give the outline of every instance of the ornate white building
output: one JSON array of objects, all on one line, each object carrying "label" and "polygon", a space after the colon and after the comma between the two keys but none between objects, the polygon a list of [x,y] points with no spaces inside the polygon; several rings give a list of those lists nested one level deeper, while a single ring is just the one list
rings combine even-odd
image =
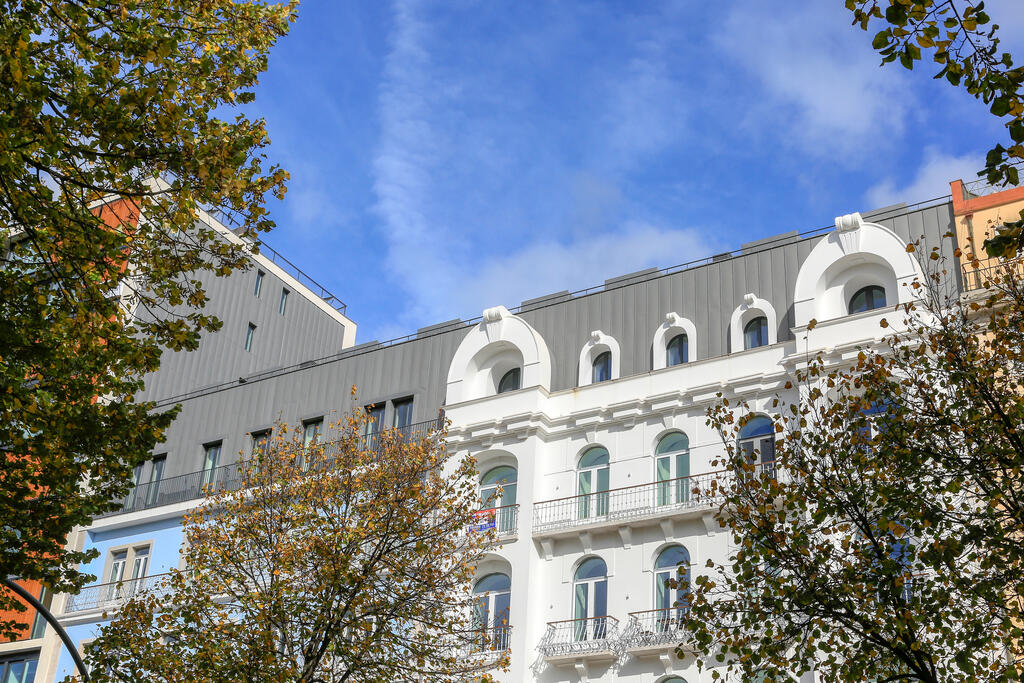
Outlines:
[{"label": "ornate white building", "polygon": [[[314,438],[330,439],[330,413],[346,409],[351,385],[381,424],[416,433],[435,424],[440,409],[450,421],[449,449],[478,459],[483,524],[494,523],[502,540],[477,571],[478,612],[496,648],[509,651],[511,665],[501,681],[634,681],[641,683],[710,681],[710,673],[697,671],[695,652],[673,653],[686,639],[674,604],[680,595],[664,583],[683,566],[692,580],[710,558],[725,559],[731,542],[713,518],[714,502],[692,493],[700,482],[712,479],[724,446],[704,418],[719,394],[742,398],[764,414],[809,353],[847,359],[882,337],[881,318],[898,325],[895,306],[915,296],[907,284],[924,273],[907,243],[920,238],[955,263],[951,201],[839,217],[834,230],[784,234],[711,259],[607,280],[602,287],[528,300],[511,310],[497,305],[473,321],[451,321],[419,330],[415,337],[350,346],[353,327],[315,306],[302,313],[322,327],[307,358],[275,362],[274,344],[302,345],[302,320],[291,321],[283,300],[301,285],[266,267],[254,289],[255,270],[226,278],[211,310],[226,322],[216,346],[167,357],[142,398],[183,408],[154,459],[137,473],[138,486],[119,513],[100,518],[70,539],[78,547],[95,547],[101,556],[85,569],[98,576],[96,586],[77,596],[58,596],[53,605],[79,647],[88,642],[120,599],[117,586],[142,585],[179,563],[181,514],[196,504],[203,483],[216,480],[225,465],[250,452],[277,418],[305,424]],[[38,681],[55,681],[72,672],[71,660],[52,633],[27,645],[38,653]],[[771,436],[756,419],[742,436],[770,458]],[[282,339],[260,338],[271,322],[280,324]],[[311,301],[326,295],[308,287],[300,291]],[[323,351],[324,340],[335,339],[336,348]],[[949,285],[961,287],[958,270]]]}]

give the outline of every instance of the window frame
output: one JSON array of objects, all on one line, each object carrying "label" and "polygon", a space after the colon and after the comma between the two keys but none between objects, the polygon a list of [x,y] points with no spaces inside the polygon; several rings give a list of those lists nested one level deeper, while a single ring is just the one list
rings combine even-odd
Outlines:
[{"label": "window frame", "polygon": [[[768,317],[763,314],[753,317],[744,324],[743,329],[743,334],[744,350],[748,350],[765,347],[770,345],[770,336],[768,330]],[[760,324],[757,330],[759,343],[755,344],[750,344],[750,338],[751,326],[759,322]]]},{"label": "window frame", "polygon": [[[689,363],[689,340],[687,332],[678,332],[666,343],[665,347],[666,363],[666,367],[675,367]],[[678,340],[682,340],[681,360],[674,363],[671,361],[672,347]]]},{"label": "window frame", "polygon": [[[591,362],[591,384],[596,384],[612,380],[612,353],[610,349],[607,349],[594,356]],[[599,379],[599,363],[602,367],[607,376]]]},{"label": "window frame", "polygon": [[[501,394],[516,391],[522,388],[522,368],[517,366],[506,371],[498,381],[496,394]],[[514,377],[514,386],[506,387],[504,386],[506,381],[510,376]]]},{"label": "window frame", "polygon": [[279,315],[284,316],[286,313],[287,303],[290,292],[287,288],[282,287],[281,295],[279,303]]},{"label": "window frame", "polygon": [[[202,486],[215,484],[215,473],[221,466],[220,460],[223,450],[223,439],[202,444],[203,451]],[[210,453],[214,453],[215,448],[215,453],[211,463]]]},{"label": "window frame", "polygon": [[[847,302],[847,315],[853,315],[882,309],[887,307],[887,293],[884,286],[877,284],[869,284],[859,288],[849,298]],[[865,307],[859,310],[853,310],[853,302],[861,294],[865,294]],[[881,302],[877,304],[875,296],[879,290],[881,293]],[[870,297],[870,305],[868,305]]]},{"label": "window frame", "polygon": [[263,283],[266,273],[261,269],[257,269],[253,293],[256,298],[260,298],[262,290]]},{"label": "window frame", "polygon": [[249,321],[246,333],[244,344],[244,348],[246,352],[251,352],[254,340],[255,330],[256,332],[257,326],[253,323]]}]

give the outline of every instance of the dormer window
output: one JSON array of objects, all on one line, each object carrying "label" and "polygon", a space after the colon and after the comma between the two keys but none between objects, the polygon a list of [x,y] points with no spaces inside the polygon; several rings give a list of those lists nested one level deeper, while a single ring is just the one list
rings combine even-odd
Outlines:
[{"label": "dormer window", "polygon": [[864,312],[881,308],[886,306],[886,302],[885,289],[878,285],[870,285],[860,289],[851,297],[848,308],[848,312],[852,314]]},{"label": "dormer window", "polygon": [[611,379],[611,365],[612,357],[610,351],[606,351],[599,354],[594,360],[592,364],[592,383],[596,383],[605,381]]},{"label": "dormer window", "polygon": [[669,341],[666,348],[666,367],[679,365],[688,362],[688,338],[686,334],[678,334]]},{"label": "dormer window", "polygon": [[499,394],[507,392],[515,391],[521,388],[521,368],[516,367],[506,372],[501,378],[498,385],[497,392]]},{"label": "dormer window", "polygon": [[744,349],[751,349],[768,345],[768,322],[766,316],[758,316],[747,323],[744,328]]}]

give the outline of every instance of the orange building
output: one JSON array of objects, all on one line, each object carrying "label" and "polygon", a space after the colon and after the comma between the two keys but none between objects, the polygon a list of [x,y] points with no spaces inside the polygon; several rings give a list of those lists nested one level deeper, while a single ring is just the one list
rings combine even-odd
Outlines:
[{"label": "orange building", "polygon": [[[998,264],[998,260],[989,258],[985,254],[983,244],[986,239],[993,236],[995,228],[1004,223],[1020,220],[1020,213],[1024,208],[1024,186],[1006,188],[994,187],[982,179],[966,183],[959,179],[950,183],[958,243],[964,251],[962,262],[962,274],[965,292],[983,288],[987,277]],[[978,268],[974,267],[968,257],[973,253],[978,257]]]}]

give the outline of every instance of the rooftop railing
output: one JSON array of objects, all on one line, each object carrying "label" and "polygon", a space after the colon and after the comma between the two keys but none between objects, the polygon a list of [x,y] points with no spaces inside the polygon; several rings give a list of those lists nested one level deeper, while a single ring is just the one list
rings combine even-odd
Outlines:
[{"label": "rooftop railing", "polygon": [[619,623],[616,618],[609,616],[597,616],[595,617],[549,622],[545,633],[537,648],[545,658],[554,658],[576,656],[615,655],[619,636]]},{"label": "rooftop railing", "polygon": [[[182,475],[136,485],[121,501],[118,509],[102,514],[98,518],[164,506],[202,498],[208,490],[237,490],[241,485],[240,462],[211,469],[197,471]],[[393,428],[372,431],[363,436],[364,449],[378,450],[384,447],[386,435],[391,435],[400,442],[409,443],[434,433],[443,427],[443,419],[439,417],[431,420]],[[324,459],[329,462],[331,444],[336,442],[329,442],[324,445]]]},{"label": "rooftop railing", "polygon": [[[987,178],[983,177],[968,183],[963,183],[963,199],[968,200],[992,194],[1017,187],[1013,185],[994,185],[988,182]],[[1024,162],[1017,161],[1010,165],[1020,168],[1024,167]]]},{"label": "rooftop railing", "polygon": [[290,275],[341,314],[345,315],[347,311],[347,305],[286,258],[268,245],[261,242],[258,246],[259,254],[265,257]]},{"label": "rooftop railing", "polygon": [[64,611],[68,614],[96,609],[112,609],[120,606],[135,596],[147,593],[159,596],[168,593],[168,585],[164,580],[169,577],[167,573],[118,581],[84,587],[78,594],[70,594]]},{"label": "rooftop railing", "polygon": [[728,473],[723,471],[709,473],[638,485],[539,502],[534,505],[534,532],[540,532],[569,529],[614,521],[624,521],[710,505],[718,499],[719,486]]},{"label": "rooftop railing", "polygon": [[[279,267],[341,314],[345,316],[348,306],[344,303],[302,270],[278,252],[263,242],[256,242],[257,252]],[[227,227],[238,235],[249,244],[253,244],[253,240],[244,235],[240,235],[237,229],[240,224],[235,216],[219,207],[203,206],[204,210],[213,218]]]},{"label": "rooftop railing", "polygon": [[645,648],[678,645],[684,636],[686,612],[685,608],[670,608],[633,612],[629,614],[629,621],[622,637],[622,644],[625,649],[641,649]]}]

